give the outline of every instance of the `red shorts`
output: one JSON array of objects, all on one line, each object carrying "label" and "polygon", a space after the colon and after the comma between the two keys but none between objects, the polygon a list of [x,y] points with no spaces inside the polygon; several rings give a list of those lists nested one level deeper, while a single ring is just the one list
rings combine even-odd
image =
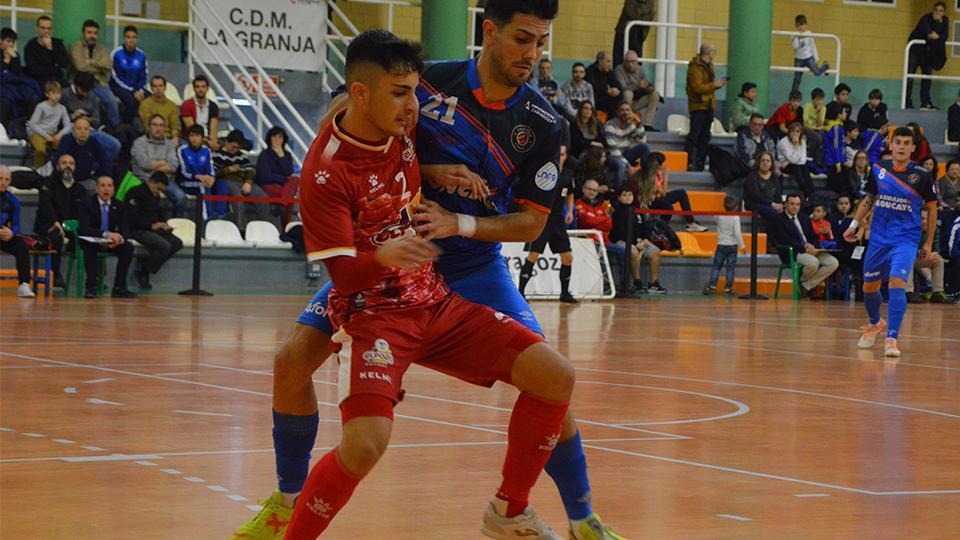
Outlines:
[{"label": "red shorts", "polygon": [[402,377],[412,362],[473,384],[490,387],[496,380],[509,382],[514,361],[518,355],[532,345],[545,339],[511,318],[488,307],[469,302],[451,292],[441,301],[431,305],[388,310],[362,311],[350,315],[332,338],[339,362],[338,385],[338,400],[340,404],[352,396],[371,394],[386,397],[395,404],[401,399]]}]

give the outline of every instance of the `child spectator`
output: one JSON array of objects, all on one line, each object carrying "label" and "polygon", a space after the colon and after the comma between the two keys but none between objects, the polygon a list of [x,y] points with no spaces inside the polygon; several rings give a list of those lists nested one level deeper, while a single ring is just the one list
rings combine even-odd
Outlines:
[{"label": "child spectator", "polygon": [[827,211],[825,206],[821,205],[816,205],[811,214],[811,222],[813,229],[819,240],[821,247],[829,249],[836,247],[831,223],[827,218]]},{"label": "child spectator", "polygon": [[780,163],[781,171],[791,176],[797,183],[806,198],[812,197],[815,190],[807,164],[807,151],[803,128],[799,122],[793,122],[790,126],[787,136],[780,139],[777,145],[777,153]]},{"label": "child spectator", "polygon": [[884,148],[886,134],[889,132],[889,125],[885,123],[878,129],[861,129],[861,133],[859,143],[860,148],[866,153],[870,164],[874,164],[880,161]]},{"label": "child spectator", "polygon": [[860,141],[860,129],[857,123],[851,120],[847,120],[844,124],[845,137],[844,138],[844,166],[848,168],[852,167],[855,156],[858,150],[857,146]]},{"label": "child spectator", "polygon": [[823,162],[828,174],[828,188],[838,193],[845,193],[847,189],[841,187],[845,184],[842,180],[843,166],[846,160],[845,149],[846,132],[842,124],[846,121],[846,112],[840,103],[832,102],[827,108],[826,117],[828,128],[824,135],[823,156]]},{"label": "child spectator", "polygon": [[826,110],[824,102],[825,94],[821,88],[815,88],[811,93],[811,102],[804,105],[802,114],[803,120],[804,132],[807,142],[808,157],[813,158],[816,164],[822,165],[822,154],[821,149],[823,141],[823,135],[826,128],[825,114]]},{"label": "child spectator", "polygon": [[802,117],[802,94],[796,90],[790,92],[788,102],[780,106],[771,117],[767,120],[765,128],[770,136],[777,141],[788,133],[790,124],[800,120]]},{"label": "child spectator", "polygon": [[44,93],[46,100],[37,104],[30,118],[27,129],[34,152],[34,169],[39,168],[47,161],[49,153],[48,148],[56,150],[63,136],[67,135],[72,129],[72,122],[65,106],[60,104],[61,94],[61,84],[56,81],[47,81],[44,86]]},{"label": "child spectator", "polygon": [[759,105],[755,102],[757,94],[757,84],[750,82],[744,82],[738,95],[731,108],[730,117],[730,132],[736,132],[749,125],[751,115],[755,114],[762,115],[760,111]]},{"label": "child spectator", "polygon": [[931,155],[931,151],[929,143],[923,133],[922,129],[917,122],[911,122],[906,125],[913,131],[915,138],[915,143],[916,147],[914,152],[911,156],[912,161],[919,164],[926,158]]},{"label": "child spectator", "polygon": [[[794,67],[808,68],[816,76],[822,76],[829,68],[829,64],[824,62],[822,66],[818,65],[819,57],[815,41],[807,27],[807,19],[803,14],[795,16],[795,25],[797,32],[801,34],[793,36],[791,40],[794,50]],[[801,80],[803,72],[798,70],[794,75],[792,91],[799,91]]]},{"label": "child spectator", "polygon": [[[228,135],[225,142],[213,155],[214,166],[217,178],[225,181],[229,196],[234,197],[245,197],[266,198],[267,194],[261,187],[255,184],[255,170],[248,157],[243,153],[242,149],[246,144],[246,139],[240,130],[234,129]],[[245,221],[241,218],[246,214],[253,214],[253,220],[268,220],[269,214],[269,205],[265,203],[242,203],[245,207],[238,207],[236,213],[238,220],[238,224],[243,230]]]},{"label": "child spectator", "polygon": [[845,120],[852,118],[853,113],[852,104],[849,103],[849,95],[851,91],[850,87],[845,83],[841,83],[835,87],[834,91],[835,95],[835,100],[831,103],[837,103],[843,108],[846,114]]},{"label": "child spectator", "polygon": [[[621,188],[617,195],[617,201],[614,205],[612,228],[610,234],[610,239],[616,253],[623,253],[625,263],[626,247],[630,247],[630,273],[633,281],[633,285],[628,292],[632,297],[644,293],[640,272],[643,253],[639,247],[642,221],[636,211],[638,207],[636,193],[638,187],[634,181],[630,181]],[[632,222],[632,234],[627,234]]]},{"label": "child spectator", "polygon": [[888,109],[886,104],[882,102],[883,98],[882,92],[878,89],[872,89],[868,96],[868,102],[862,106],[858,113],[857,122],[862,130],[878,130],[883,126],[888,123],[887,114]]},{"label": "child spectator", "polygon": [[[733,294],[733,288],[738,249],[746,249],[741,229],[740,216],[718,216],[717,221],[717,247],[713,259],[713,263],[710,280],[703,291],[704,296],[717,293],[716,287],[722,267],[726,264],[726,294]],[[736,197],[728,195],[723,203],[725,212],[734,212],[738,209],[740,202]]]},{"label": "child spectator", "polygon": [[[180,164],[178,181],[184,192],[196,195],[202,190],[205,194],[224,195],[228,194],[226,182],[215,178],[211,151],[204,143],[205,130],[201,124],[195,124],[186,129],[188,144],[180,147],[177,152]],[[206,219],[223,219],[227,212],[228,203],[221,201],[212,202],[207,201],[205,207]]]},{"label": "child spectator", "polygon": [[866,152],[861,150],[856,153],[854,157],[853,164],[848,173],[848,188],[847,193],[852,196],[855,200],[860,200],[865,196],[865,192],[866,185],[873,175],[872,169],[872,165]]}]

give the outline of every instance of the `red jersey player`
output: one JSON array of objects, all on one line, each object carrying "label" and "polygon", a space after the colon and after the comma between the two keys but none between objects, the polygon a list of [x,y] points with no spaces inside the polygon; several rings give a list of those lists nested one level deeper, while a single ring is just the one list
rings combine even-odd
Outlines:
[{"label": "red jersey player", "polygon": [[317,461],[296,504],[285,539],[313,539],[323,531],[385,451],[392,428],[393,408],[400,399],[403,374],[412,362],[487,387],[499,379],[521,390],[508,427],[508,443],[501,486],[486,511],[483,534],[496,538],[523,536],[539,539],[558,539],[527,504],[529,493],[558,439],[575,380],[571,363],[544,342],[542,337],[501,313],[469,302],[450,292],[431,264],[439,253],[431,243],[414,235],[410,207],[417,202],[420,186],[419,168],[412,140],[407,135],[417,116],[416,90],[422,65],[420,47],[384,31],[368,31],[354,39],[347,50],[346,74],[350,105],[315,140],[303,165],[301,199],[309,259],[324,261],[333,279],[329,311],[336,330],[334,337],[339,360],[338,395],[344,429],[340,444]]}]

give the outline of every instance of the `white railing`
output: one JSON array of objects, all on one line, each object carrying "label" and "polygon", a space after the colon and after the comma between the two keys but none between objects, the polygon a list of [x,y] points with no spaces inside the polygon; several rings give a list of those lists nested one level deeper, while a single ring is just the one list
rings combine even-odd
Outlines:
[{"label": "white railing", "polygon": [[[482,51],[482,45],[475,45],[476,41],[477,18],[483,13],[483,9],[476,7],[469,7],[468,9],[470,14],[469,18],[468,41],[466,49],[468,58],[475,56]],[[546,47],[542,54],[542,58],[552,59],[552,48],[553,42],[552,23],[550,28],[551,32],[548,36],[548,42]]]},{"label": "white railing", "polygon": [[[121,30],[121,24],[137,24],[141,25],[146,24],[178,29],[189,31],[192,25],[190,21],[181,21],[166,19],[156,19],[121,15],[121,4],[120,0],[114,0],[113,5],[114,14],[106,16],[108,23],[112,23],[113,29],[113,47],[114,49],[122,45]],[[194,67],[192,62],[188,62],[188,76],[192,80],[195,74]],[[188,43],[188,50],[193,50],[192,43]]]},{"label": "white railing", "polygon": [[[916,39],[908,42],[904,50],[904,57],[901,102],[901,109],[906,108],[906,98],[908,79],[916,79],[938,81],[960,81],[960,76],[930,75],[916,74],[908,72],[909,66],[909,54],[910,48],[916,45],[927,43],[923,40]],[[949,41],[944,45],[949,46],[960,46],[960,41]]]},{"label": "white railing", "polygon": [[18,13],[24,13],[41,15],[46,13],[46,11],[38,8],[21,7],[17,5],[17,0],[10,0],[10,5],[0,5],[0,11],[10,11],[10,28],[16,31],[17,29],[17,25]]},{"label": "white railing", "polygon": [[[703,43],[703,32],[728,32],[728,27],[679,23],[634,20],[627,24],[624,31],[625,35],[629,35],[630,29],[636,26],[643,26],[661,28],[695,30],[696,36],[695,55]],[[803,35],[810,37],[830,39],[834,41],[836,46],[835,62],[827,72],[834,75],[835,84],[839,84],[842,53],[842,45],[839,37],[833,34],[812,33]],[[644,57],[639,59],[640,62],[656,65],[687,65],[690,61],[673,58],[658,58]],[[803,72],[808,69],[804,67],[770,65],[770,71],[797,72]],[[673,89],[664,87],[660,76],[654,81],[661,95],[672,97]],[[791,37],[795,35],[801,35],[797,32],[773,30],[771,35]],[[629,40],[624,40],[623,55],[629,50]],[[714,63],[718,67],[722,67],[727,64]]]}]

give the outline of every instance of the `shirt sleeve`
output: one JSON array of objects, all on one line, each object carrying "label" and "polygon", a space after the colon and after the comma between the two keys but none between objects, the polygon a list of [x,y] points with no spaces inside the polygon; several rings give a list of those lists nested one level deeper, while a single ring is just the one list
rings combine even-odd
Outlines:
[{"label": "shirt sleeve", "polygon": [[549,214],[556,198],[562,188],[559,181],[559,153],[561,140],[560,123],[556,122],[549,126],[549,131],[533,150],[530,158],[525,161],[518,173],[518,182],[515,188],[513,195],[516,202],[530,207],[542,213]]},{"label": "shirt sleeve", "polygon": [[304,227],[304,236],[308,260],[314,262],[340,256],[356,257],[357,251],[354,244],[353,223],[351,213],[350,189],[341,172],[329,170],[319,170],[314,162],[304,166],[303,177],[307,179],[301,186],[301,211]]},{"label": "shirt sleeve", "polygon": [[938,197],[934,185],[934,181],[931,175],[925,174],[920,186],[920,194],[924,201],[927,202],[937,201]]}]

